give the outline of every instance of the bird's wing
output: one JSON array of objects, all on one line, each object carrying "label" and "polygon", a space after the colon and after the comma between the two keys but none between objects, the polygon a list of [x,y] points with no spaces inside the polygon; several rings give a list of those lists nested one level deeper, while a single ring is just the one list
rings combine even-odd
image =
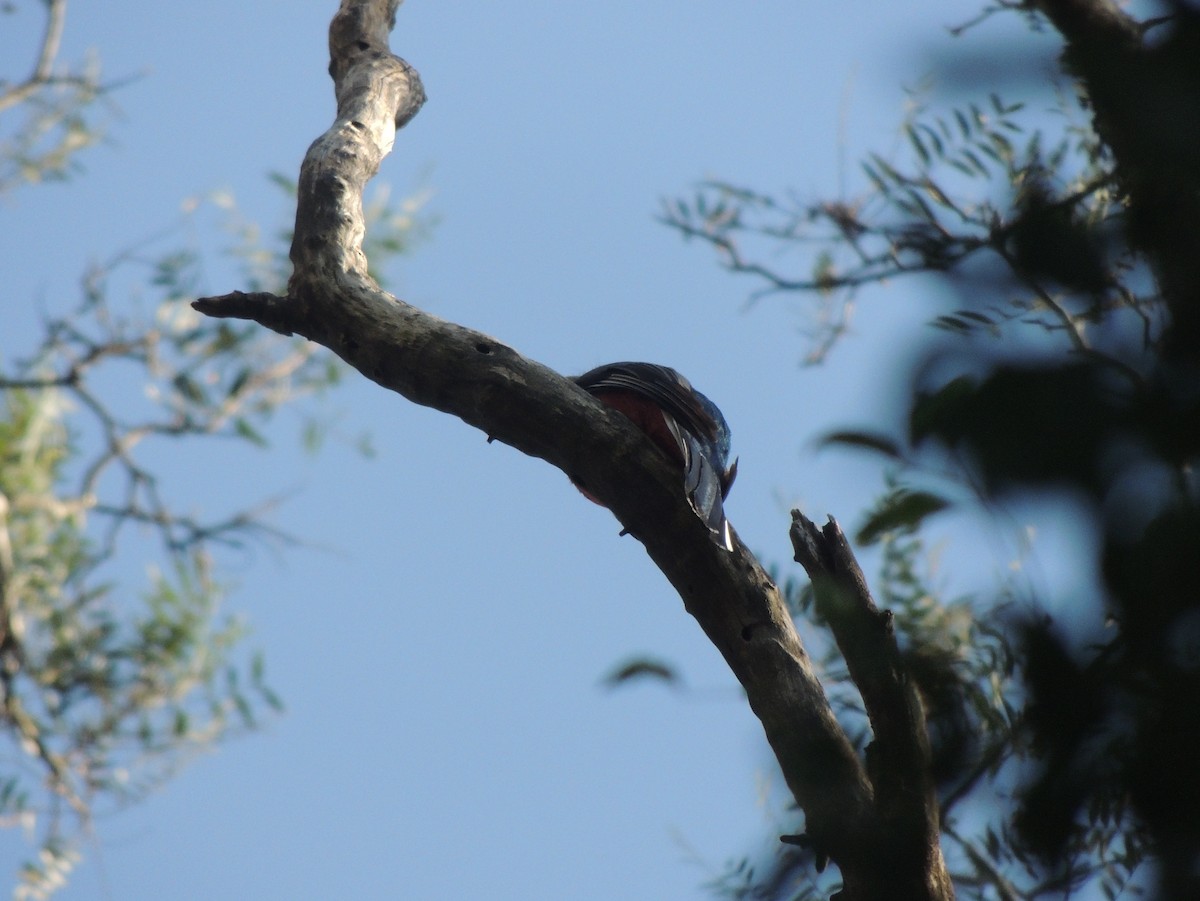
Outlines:
[{"label": "bird's wing", "polygon": [[634,362],[623,362],[597,367],[574,380],[588,391],[605,388],[627,390],[646,396],[679,421],[690,432],[713,441],[718,440],[718,425],[711,412],[698,400],[698,394],[687,379],[674,370],[657,364]]}]

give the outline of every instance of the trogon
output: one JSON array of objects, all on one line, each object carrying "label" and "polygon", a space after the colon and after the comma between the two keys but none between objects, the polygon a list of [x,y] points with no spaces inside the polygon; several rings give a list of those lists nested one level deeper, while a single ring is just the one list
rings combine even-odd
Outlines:
[{"label": "trogon", "polygon": [[723,502],[736,476],[737,460],[730,461],[731,433],[722,413],[712,401],[694,388],[686,378],[669,367],[643,362],[620,362],[600,366],[572,379],[604,404],[628,417],[669,457],[682,465],[685,496],[699,518],[706,523],[715,542],[727,550],[732,550],[732,540],[723,509]]}]

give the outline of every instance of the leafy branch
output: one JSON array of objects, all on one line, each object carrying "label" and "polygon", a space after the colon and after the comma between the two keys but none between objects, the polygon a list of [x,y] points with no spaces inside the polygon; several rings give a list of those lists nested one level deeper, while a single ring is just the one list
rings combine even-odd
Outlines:
[{"label": "leafy branch", "polygon": [[[143,246],[121,252],[84,273],[76,307],[44,318],[36,346],[0,372],[0,732],[8,735],[27,764],[0,778],[0,821],[39,835],[39,858],[24,868],[19,894],[45,898],[64,881],[77,856],[72,835],[89,824],[98,805],[130,804],[160,785],[202,748],[255,727],[263,712],[280,708],[260,657],[239,652],[246,627],[221,609],[225,593],[214,564],[217,550],[257,541],[292,542],[266,519],[276,500],[238,509],[199,513],[187,508],[156,462],[174,443],[208,441],[265,447],[265,425],[277,412],[339,384],[342,369],[331,356],[308,342],[198,315],[189,305],[201,280],[201,260],[188,249],[150,252]],[[280,288],[287,261],[280,249],[259,246],[258,232],[222,199],[235,241],[229,253],[266,286]],[[399,213],[384,196],[373,208],[380,237],[395,253],[408,249],[427,226],[419,199],[405,200]],[[150,574],[147,586],[132,596],[114,581],[135,546]],[[140,279],[150,283],[158,298],[150,313],[130,312],[118,288]],[[157,552],[141,538],[147,531],[157,538]],[[390,258],[386,248],[378,250],[377,265]],[[319,429],[307,425],[306,441]],[[400,222],[414,234],[397,233]]]},{"label": "leafy branch", "polygon": [[[998,337],[1012,326],[1029,326],[1064,335],[1075,353],[1114,359],[1092,339],[1088,328],[1109,313],[1124,311],[1141,319],[1148,345],[1162,333],[1161,301],[1136,289],[1145,280],[1145,268],[1127,248],[1114,249],[1108,237],[1120,216],[1115,177],[1089,133],[1069,124],[1050,151],[1045,150],[1047,127],[1023,102],[1007,102],[993,92],[985,105],[970,103],[939,115],[919,101],[901,131],[911,156],[905,166],[873,153],[861,165],[867,188],[853,201],[806,201],[789,194],[776,196],[720,181],[704,181],[692,198],[665,200],[660,219],[683,236],[709,243],[722,267],[760,282],[750,295],[752,303],[770,295],[805,293],[813,307],[815,323],[807,362],[818,363],[845,332],[859,290],[908,275],[949,274],[958,277],[990,271],[992,280],[1012,290],[1005,302],[938,315],[935,326],[964,335],[983,333]],[[810,262],[807,275],[765,260],[798,255]],[[1073,171],[1073,151],[1093,162]]]}]

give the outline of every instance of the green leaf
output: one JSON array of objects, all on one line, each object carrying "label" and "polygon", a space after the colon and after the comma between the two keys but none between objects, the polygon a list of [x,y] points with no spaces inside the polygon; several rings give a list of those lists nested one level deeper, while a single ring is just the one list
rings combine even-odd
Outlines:
[{"label": "green leaf", "polygon": [[327,432],[326,425],[314,418],[307,418],[302,426],[301,435],[301,446],[306,453],[313,454],[319,451],[324,442]]},{"label": "green leaf", "polygon": [[369,432],[362,432],[357,438],[355,442],[355,450],[365,459],[373,459],[377,456],[378,452],[374,444],[373,437]]},{"label": "green leaf", "polygon": [[908,126],[905,130],[908,139],[923,164],[928,166],[931,160],[931,155],[917,132],[916,128],[912,126]]},{"label": "green leaf", "polygon": [[995,325],[994,320],[983,314],[969,310],[962,310],[957,312],[961,316],[989,326]]},{"label": "green leaf", "polygon": [[961,153],[964,158],[969,161],[976,173],[986,177],[990,175],[990,171],[980,158],[969,149],[964,148]]},{"label": "green leaf", "polygon": [[265,448],[269,445],[264,436],[255,429],[245,418],[240,417],[234,420],[234,429],[237,436],[247,440],[259,447]]},{"label": "green leaf", "polygon": [[1000,156],[1006,161],[1011,160],[1013,156],[1014,150],[1012,143],[1002,133],[993,131],[988,135],[989,139],[995,147]]},{"label": "green leaf", "polygon": [[972,326],[957,316],[946,314],[937,317],[932,323],[933,326],[942,330],[964,335],[971,333],[973,330]]},{"label": "green leaf", "polygon": [[660,661],[647,658],[634,658],[619,666],[602,679],[602,684],[606,687],[611,689],[634,680],[643,679],[650,679],[660,681],[673,686],[677,685],[680,679],[674,668]]},{"label": "green leaf", "polygon": [[862,162],[861,167],[866,175],[879,192],[887,194],[888,188],[878,172],[867,162]]},{"label": "green leaf", "polygon": [[818,440],[818,446],[822,448],[832,445],[840,445],[862,449],[878,453],[893,459],[899,460],[902,456],[898,443],[891,438],[879,434],[849,430],[841,430],[828,433]]},{"label": "green leaf", "polygon": [[873,164],[886,178],[897,184],[901,184],[907,181],[904,177],[879,154],[873,153],[870,156]]},{"label": "green leaf", "polygon": [[910,433],[913,441],[918,442],[933,432],[937,426],[946,421],[947,417],[960,411],[965,403],[976,393],[978,386],[975,380],[969,376],[958,376],[936,391],[919,393],[914,401],[910,416]]},{"label": "green leaf", "polygon": [[245,386],[249,380],[252,370],[248,367],[242,367],[238,372],[227,390],[226,394],[227,398],[231,398],[237,395]]},{"label": "green leaf", "polygon": [[202,404],[206,403],[206,396],[203,390],[189,374],[181,372],[172,379],[172,384],[184,399],[193,403]]},{"label": "green leaf", "polygon": [[255,728],[256,721],[252,707],[246,698],[239,691],[230,696],[241,719],[243,725],[247,728]]},{"label": "green leaf", "polygon": [[909,200],[913,206],[914,210],[914,216],[918,218],[923,218],[932,223],[937,223],[937,218],[933,211],[926,202],[917,190],[913,188],[904,188],[904,194]]},{"label": "green leaf", "polygon": [[267,180],[285,193],[289,197],[294,198],[297,194],[297,183],[294,177],[289,176],[277,171],[272,171],[267,174]]},{"label": "green leaf", "polygon": [[876,542],[887,533],[899,531],[909,533],[916,530],[925,518],[949,507],[950,503],[946,499],[928,492],[897,488],[883,498],[857,532],[856,540],[865,547]]},{"label": "green leaf", "polygon": [[969,121],[964,113],[960,110],[955,109],[954,113],[955,119],[958,125],[963,138],[968,138],[971,133],[971,127]]},{"label": "green leaf", "polygon": [[945,148],[944,143],[937,131],[927,125],[922,124],[917,127],[926,135],[929,142],[933,147],[935,155],[940,159],[944,156]]}]

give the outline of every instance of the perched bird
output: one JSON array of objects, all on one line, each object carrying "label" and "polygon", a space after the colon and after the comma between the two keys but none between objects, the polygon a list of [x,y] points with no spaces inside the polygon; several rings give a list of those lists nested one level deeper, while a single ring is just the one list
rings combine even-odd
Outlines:
[{"label": "perched bird", "polygon": [[732,540],[722,506],[736,475],[737,461],[729,462],[731,438],[729,427],[719,409],[704,395],[694,389],[688,380],[671,368],[643,362],[620,362],[597,367],[573,380],[605,405],[623,414],[642,430],[670,458],[680,463],[683,469],[685,494],[694,511],[710,530],[716,543],[732,551]]}]

